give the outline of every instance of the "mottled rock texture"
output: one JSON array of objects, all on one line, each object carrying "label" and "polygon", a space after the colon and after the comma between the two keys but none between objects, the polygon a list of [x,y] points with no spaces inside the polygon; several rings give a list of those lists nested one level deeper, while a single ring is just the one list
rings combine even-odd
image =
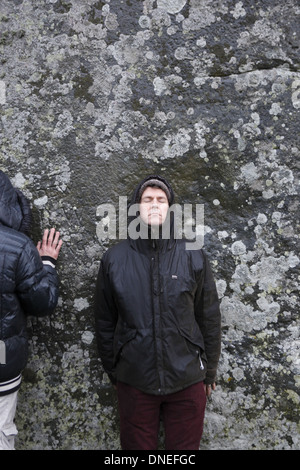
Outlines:
[{"label": "mottled rock texture", "polygon": [[0,13],[1,38],[0,101],[1,125],[0,166],[30,199],[34,212],[34,238],[36,242],[44,227],[54,226],[61,231],[64,242],[58,268],[62,285],[59,306],[51,319],[29,319],[30,357],[19,396],[17,449],[119,449],[116,398],[97,356],[93,319],[93,295],[99,260],[111,241],[97,238],[97,208],[104,203],[118,204],[119,196],[129,196],[137,182],[148,173],[159,173],[171,180],[179,203],[205,204],[205,249],[210,254],[220,296],[223,324],[223,343],[217,389],[207,407],[202,449],[299,449],[299,396],[300,376],[299,335],[299,122],[300,98],[299,41],[300,6],[298,0],[143,0],[1,0]]}]

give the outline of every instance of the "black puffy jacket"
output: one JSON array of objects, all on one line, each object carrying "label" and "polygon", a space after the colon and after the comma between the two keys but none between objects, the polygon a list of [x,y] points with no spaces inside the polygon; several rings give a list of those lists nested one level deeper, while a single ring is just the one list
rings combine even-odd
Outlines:
[{"label": "black puffy jacket", "polygon": [[173,393],[203,380],[207,383],[214,383],[220,352],[220,316],[218,296],[209,263],[203,250],[186,250],[185,240],[176,239],[164,240],[134,240],[129,238],[108,249],[102,258],[97,282],[95,308],[96,330],[99,352],[103,366],[113,383],[120,380],[147,393],[156,394]]},{"label": "black puffy jacket", "polygon": [[[51,313],[56,306],[58,298],[58,277],[56,271],[52,266],[43,264],[42,260],[36,248],[30,238],[22,232],[26,231],[28,218],[30,211],[29,205],[25,198],[18,190],[14,189],[6,175],[0,171],[0,394],[12,393],[14,381],[20,374],[26,365],[28,357],[28,344],[26,328],[26,315],[45,315]],[[16,380],[16,389],[20,382]]]}]

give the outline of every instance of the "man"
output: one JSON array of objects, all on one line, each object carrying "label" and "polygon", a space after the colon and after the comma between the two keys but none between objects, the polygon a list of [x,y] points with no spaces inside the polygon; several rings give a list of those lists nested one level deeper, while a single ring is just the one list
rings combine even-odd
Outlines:
[{"label": "man", "polygon": [[139,203],[140,221],[140,233],[148,236],[130,236],[126,239],[107,250],[102,259],[97,282],[95,305],[96,331],[99,351],[103,366],[112,382],[117,388],[120,417],[121,445],[123,450],[157,450],[159,425],[162,416],[165,430],[165,446],[167,450],[198,450],[202,433],[206,397],[215,386],[216,371],[220,353],[220,318],[219,303],[214,281],[205,253],[201,250],[186,250],[186,240],[176,238],[173,225],[169,239],[162,236],[174,198],[173,191],[169,183],[159,176],[149,176],[138,185],[132,199],[132,204]]},{"label": "man", "polygon": [[28,342],[26,332],[26,315],[45,315],[51,313],[56,306],[58,298],[58,277],[55,269],[55,265],[62,243],[55,229],[45,230],[42,241],[35,247],[29,236],[31,213],[29,203],[22,193],[14,188],[6,175],[0,170],[0,319],[0,450],[14,450],[14,441],[17,431],[14,421],[17,402],[17,396],[21,381],[21,374],[26,364],[28,356]]}]

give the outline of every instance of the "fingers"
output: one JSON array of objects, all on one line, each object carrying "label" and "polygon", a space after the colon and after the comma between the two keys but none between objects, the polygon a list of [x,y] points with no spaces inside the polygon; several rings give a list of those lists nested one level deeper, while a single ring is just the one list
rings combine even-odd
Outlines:
[{"label": "fingers", "polygon": [[42,242],[38,241],[37,248],[41,256],[49,256],[55,259],[57,259],[63,242],[62,241],[59,237],[60,237],[60,232],[56,231],[54,227],[50,231],[46,229],[43,234]]},{"label": "fingers", "polygon": [[49,248],[51,247],[56,248],[59,243],[59,240],[60,232],[55,232],[57,231],[53,228],[49,231],[47,228],[44,232],[43,239],[43,244]]},{"label": "fingers", "polygon": [[[57,231],[55,234],[54,238],[53,236],[53,241],[52,243],[56,246],[58,245],[59,241],[60,232]],[[55,231],[53,228],[52,231],[53,229],[55,233]]]},{"label": "fingers", "polygon": [[42,246],[43,246],[47,245],[48,241],[48,236],[49,230],[47,229],[45,230],[44,231],[44,232],[42,240]]},{"label": "fingers", "polygon": [[216,390],[216,384],[214,383],[212,384],[204,384],[204,389],[207,397],[210,397],[212,392],[212,391]]}]

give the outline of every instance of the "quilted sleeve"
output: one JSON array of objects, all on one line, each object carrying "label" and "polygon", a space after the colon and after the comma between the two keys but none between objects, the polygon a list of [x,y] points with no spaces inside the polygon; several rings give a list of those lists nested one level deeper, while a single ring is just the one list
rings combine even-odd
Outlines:
[{"label": "quilted sleeve", "polygon": [[31,240],[28,240],[19,258],[18,263],[16,279],[16,289],[17,295],[24,311],[28,315],[43,316],[52,313],[57,304],[59,292],[59,282],[57,273],[55,268],[49,264],[43,264],[42,260],[36,248]]}]

